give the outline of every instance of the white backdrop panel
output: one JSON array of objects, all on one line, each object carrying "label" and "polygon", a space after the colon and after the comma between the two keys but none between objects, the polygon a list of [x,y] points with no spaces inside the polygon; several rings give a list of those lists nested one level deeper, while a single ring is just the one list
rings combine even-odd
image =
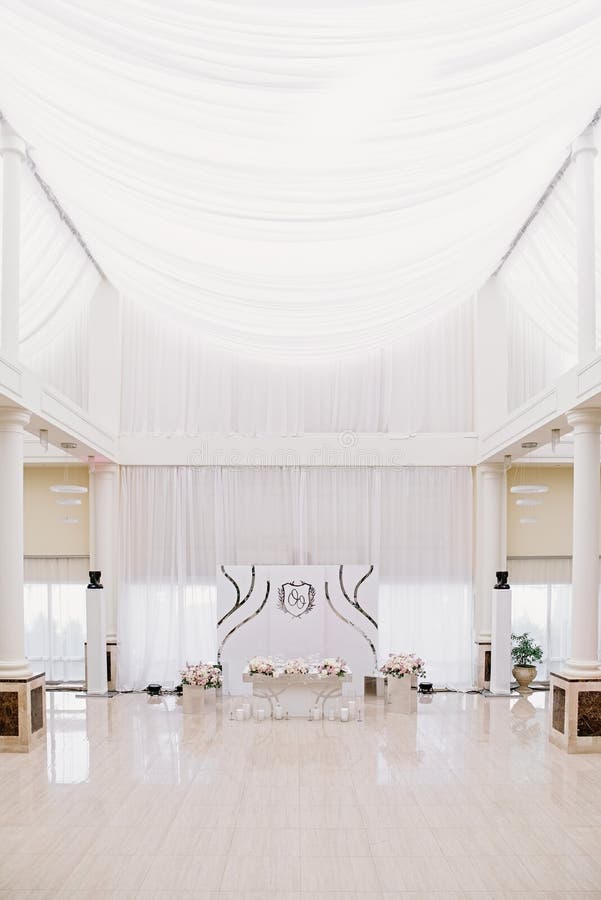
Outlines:
[{"label": "white backdrop panel", "polygon": [[224,668],[225,690],[235,694],[249,692],[249,686],[242,683],[242,673],[249,659],[256,655],[288,658],[341,655],[349,664],[353,672],[354,690],[362,692],[364,675],[373,672],[376,663],[378,578],[372,565],[330,566],[224,566],[217,571],[218,640],[220,660]]}]

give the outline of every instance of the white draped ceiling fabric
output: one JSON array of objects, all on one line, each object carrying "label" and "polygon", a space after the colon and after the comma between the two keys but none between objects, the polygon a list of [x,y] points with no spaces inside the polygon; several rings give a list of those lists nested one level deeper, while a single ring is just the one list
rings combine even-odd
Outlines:
[{"label": "white draped ceiling fabric", "polygon": [[224,347],[287,358],[301,354],[311,363],[320,356],[379,347],[404,335],[442,311],[469,298],[485,282],[565,156],[570,143],[588,123],[599,104],[601,7],[597,0],[431,0],[427,3],[355,0],[254,2],[124,0],[109,6],[99,0],[5,0],[0,9],[0,105],[5,116],[30,145],[30,154],[114,285],[128,300],[197,325],[203,337]]}]

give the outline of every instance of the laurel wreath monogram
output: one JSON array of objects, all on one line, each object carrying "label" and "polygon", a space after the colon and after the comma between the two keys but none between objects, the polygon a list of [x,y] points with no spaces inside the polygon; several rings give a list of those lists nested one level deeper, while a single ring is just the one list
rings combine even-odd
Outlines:
[{"label": "laurel wreath monogram", "polygon": [[[315,596],[316,592],[314,586],[303,582],[299,586],[289,582],[282,585],[278,588],[278,606],[281,611],[289,614],[297,618],[311,611],[315,605]],[[308,588],[306,595],[304,591],[299,591],[303,586]],[[286,588],[288,585],[291,589],[286,597]]]}]

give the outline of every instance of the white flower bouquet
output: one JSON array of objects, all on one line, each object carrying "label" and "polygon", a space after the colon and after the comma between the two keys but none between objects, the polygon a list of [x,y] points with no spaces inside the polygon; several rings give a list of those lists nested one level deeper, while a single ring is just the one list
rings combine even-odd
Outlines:
[{"label": "white flower bouquet", "polygon": [[284,665],[284,674],[291,675],[304,675],[309,673],[309,666],[303,658],[296,658],[287,661]]},{"label": "white flower bouquet", "polygon": [[217,688],[222,686],[222,671],[220,666],[215,664],[198,662],[198,664],[190,664],[186,663],[186,667],[181,672],[182,684],[187,685],[203,687],[205,689]]},{"label": "white flower bouquet", "polygon": [[412,675],[425,675],[425,661],[413,653],[408,654],[391,654],[384,664],[380,667],[380,671],[385,675],[400,678],[407,674]]},{"label": "white flower bouquet", "polygon": [[259,675],[274,676],[275,669],[272,660],[264,657],[257,656],[249,660],[248,665],[249,675]]},{"label": "white flower bouquet", "polygon": [[329,658],[324,658],[319,664],[317,668],[319,673],[328,676],[337,675],[335,676],[342,677],[351,672],[345,660],[340,657],[331,657]]}]

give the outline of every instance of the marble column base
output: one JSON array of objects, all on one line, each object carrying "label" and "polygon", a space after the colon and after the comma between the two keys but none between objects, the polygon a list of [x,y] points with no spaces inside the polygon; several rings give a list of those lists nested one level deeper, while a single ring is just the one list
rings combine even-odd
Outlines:
[{"label": "marble column base", "polygon": [[491,678],[491,661],[492,657],[491,646],[491,641],[476,641],[477,650],[476,673],[476,686],[478,690],[489,690]]},{"label": "marble column base", "polygon": [[0,679],[0,752],[28,752],[45,738],[46,728],[45,674],[43,673],[20,679]]},{"label": "marble column base", "polygon": [[[117,677],[118,655],[118,645],[117,641],[106,641],[107,673],[107,690],[110,692],[117,692]],[[87,690],[87,641],[84,645],[85,655],[85,682]]]},{"label": "marble column base", "polygon": [[561,673],[550,673],[551,694],[549,735],[549,741],[567,753],[601,753],[601,676],[578,677]]}]

